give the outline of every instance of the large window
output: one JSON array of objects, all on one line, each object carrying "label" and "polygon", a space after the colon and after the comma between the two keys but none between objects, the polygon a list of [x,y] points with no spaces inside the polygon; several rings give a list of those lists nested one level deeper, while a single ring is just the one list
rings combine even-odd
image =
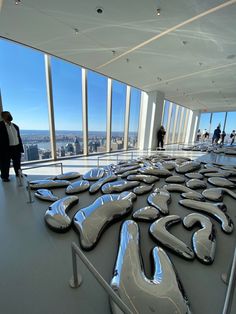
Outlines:
[{"label": "large window", "polygon": [[130,107],[130,116],[129,127],[128,144],[128,148],[137,148],[138,142],[138,133],[139,121],[140,107],[141,91],[137,89],[133,88],[131,88]]},{"label": "large window", "polygon": [[168,128],[168,140],[167,138],[168,143],[172,143],[173,134],[174,130],[174,123],[176,110],[176,106],[173,102],[172,105],[171,117],[170,122]]},{"label": "large window", "polygon": [[111,150],[113,151],[123,149],[124,145],[124,121],[125,117],[126,97],[126,85],[117,81],[114,80],[112,86],[112,122],[111,143]]},{"label": "large window", "polygon": [[209,132],[210,124],[211,113],[201,113],[199,124],[199,128],[201,132],[205,131],[205,129],[208,133]]},{"label": "large window", "polygon": [[166,100],[164,102],[164,106],[162,120],[162,125],[163,125],[166,130],[167,128],[168,118],[169,112],[170,102]]},{"label": "large window", "polygon": [[236,122],[235,124],[236,118],[236,112],[227,112],[227,118],[225,128],[226,135],[225,139],[225,143],[231,143],[231,140],[230,135],[234,129],[235,131],[236,129]]},{"label": "large window", "polygon": [[214,131],[217,127],[218,126],[219,126],[222,132],[224,127],[225,115],[227,113],[223,112],[215,112],[212,114],[211,131],[211,135],[212,135]]},{"label": "large window", "polygon": [[24,153],[22,157],[22,161],[26,161],[51,158],[50,136],[49,132],[48,113],[46,88],[44,64],[44,55],[38,51],[4,40],[0,40],[0,82],[3,106],[3,109],[11,112],[15,123],[19,125],[24,147]]},{"label": "large window", "polygon": [[106,152],[106,117],[107,95],[107,78],[92,71],[88,71],[87,79],[88,101],[88,149],[89,153],[102,152]]},{"label": "large window", "polygon": [[82,98],[81,75],[81,68],[72,64],[56,58],[52,58],[51,67],[52,65],[52,75],[54,106],[55,119],[56,137],[57,156],[60,157],[75,155],[83,153],[83,145],[82,122]]}]

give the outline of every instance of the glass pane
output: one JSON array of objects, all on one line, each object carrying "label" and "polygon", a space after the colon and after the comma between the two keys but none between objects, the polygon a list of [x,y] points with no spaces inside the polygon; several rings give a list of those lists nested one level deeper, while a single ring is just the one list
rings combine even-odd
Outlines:
[{"label": "glass pane", "polygon": [[112,88],[112,122],[111,143],[111,150],[113,151],[123,149],[124,145],[124,122],[125,116],[126,94],[126,85],[117,81],[113,81]]},{"label": "glass pane", "polygon": [[210,125],[210,121],[211,113],[201,113],[200,117],[199,128],[202,134],[205,129],[208,133],[209,131]]},{"label": "glass pane", "polygon": [[222,131],[223,131],[225,116],[225,112],[214,112],[212,115],[211,132],[212,134],[210,135],[213,135],[214,130],[219,126],[221,130]]},{"label": "glass pane", "polygon": [[166,100],[164,100],[164,111],[162,119],[162,124],[166,130],[167,127],[168,117],[170,102]]},{"label": "glass pane", "polygon": [[51,153],[49,129],[47,100],[45,76],[44,58],[43,54],[32,49],[4,40],[0,40],[0,76],[2,99],[4,110],[11,112],[15,122],[20,128],[22,138],[24,147],[24,153],[22,156],[22,161],[36,160],[41,159],[51,158]]},{"label": "glass pane", "polygon": [[92,71],[88,71],[87,80],[88,102],[88,147],[89,153],[102,152],[106,152],[106,117],[107,95],[107,78]]},{"label": "glass pane", "polygon": [[228,112],[227,115],[227,117],[225,129],[226,135],[225,139],[225,143],[231,143],[232,139],[231,140],[230,135],[234,129],[235,131],[236,129],[236,122],[235,124],[236,118],[236,112]]},{"label": "glass pane", "polygon": [[177,143],[179,132],[180,117],[181,117],[182,108],[181,106],[177,106],[179,107],[177,116],[176,125],[174,139],[174,141],[172,142]]},{"label": "glass pane", "polygon": [[57,156],[61,157],[75,155],[83,153],[82,118],[82,98],[81,75],[81,69],[80,67],[56,58],[52,58],[52,76],[55,120],[56,138]]},{"label": "glass pane", "polygon": [[130,108],[130,116],[129,127],[128,144],[128,148],[137,148],[138,140],[138,134],[139,120],[140,108],[141,92],[140,90],[133,88],[131,88]]},{"label": "glass pane", "polygon": [[179,143],[183,143],[184,141],[184,128],[186,119],[187,109],[185,108],[182,109],[183,111],[182,123],[180,120],[181,123],[179,127],[179,133],[180,131]]},{"label": "glass pane", "polygon": [[172,143],[173,133],[174,122],[176,110],[176,104],[173,103],[172,105],[172,109],[170,122],[169,127],[168,142],[168,144]]}]

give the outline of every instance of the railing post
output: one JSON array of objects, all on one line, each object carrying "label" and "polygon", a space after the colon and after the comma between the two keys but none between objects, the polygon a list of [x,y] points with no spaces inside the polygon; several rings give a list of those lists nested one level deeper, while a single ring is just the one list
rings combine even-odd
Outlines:
[{"label": "railing post", "polygon": [[61,170],[61,174],[63,174],[63,163],[60,163]]},{"label": "railing post", "polygon": [[31,192],[30,182],[27,180],[27,184],[28,196],[28,203],[33,203]]},{"label": "railing post", "polygon": [[99,167],[99,155],[97,158],[97,167]]},{"label": "railing post", "polygon": [[117,153],[116,157],[116,161],[118,165],[118,163],[119,155]]},{"label": "railing post", "polygon": [[69,282],[71,288],[78,288],[82,283],[82,278],[81,274],[78,274],[77,267],[77,263],[76,252],[72,244],[72,264],[73,272],[73,276]]}]

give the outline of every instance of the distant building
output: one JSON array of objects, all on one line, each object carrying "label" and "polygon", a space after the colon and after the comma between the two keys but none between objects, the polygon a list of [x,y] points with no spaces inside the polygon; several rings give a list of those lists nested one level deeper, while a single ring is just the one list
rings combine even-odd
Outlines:
[{"label": "distant building", "polygon": [[76,155],[81,153],[82,151],[81,150],[81,146],[79,140],[79,139],[76,135],[75,140],[73,144],[74,148],[74,151]]},{"label": "distant building", "polygon": [[38,145],[24,145],[24,157],[25,161],[39,160],[39,152]]},{"label": "distant building", "polygon": [[43,159],[47,159],[51,158],[51,152],[49,151],[43,151],[41,155],[42,160]]},{"label": "distant building", "polygon": [[60,157],[64,157],[65,155],[65,150],[64,146],[61,146],[60,151]]},{"label": "distant building", "polygon": [[66,144],[65,148],[66,152],[70,154],[70,156],[73,152],[74,154],[74,147],[72,143],[67,143],[69,144]]}]

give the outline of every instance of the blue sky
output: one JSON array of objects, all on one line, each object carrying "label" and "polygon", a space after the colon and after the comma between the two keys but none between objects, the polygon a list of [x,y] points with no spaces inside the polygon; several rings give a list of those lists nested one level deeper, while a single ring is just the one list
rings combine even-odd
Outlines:
[{"label": "blue sky", "polygon": [[[8,110],[12,112],[15,121],[22,129],[43,130],[48,130],[48,114],[44,62],[44,56],[42,53],[15,43],[1,39],[0,42],[0,75],[1,91],[4,110]],[[71,63],[52,57],[52,75],[54,104],[55,126],[57,130],[82,130],[81,77],[81,68]],[[92,131],[106,131],[106,100],[107,78],[92,71],[88,71],[88,128]],[[123,131],[124,124],[125,104],[125,84],[113,80],[113,92],[112,99],[113,103],[112,120],[112,131]],[[132,87],[131,92],[130,127],[130,131],[137,131],[138,126],[140,99],[140,91]]]},{"label": "blue sky", "polygon": [[[214,114],[213,112],[212,119],[211,128],[210,132],[213,133],[215,129],[219,124],[220,122],[221,128],[222,131],[223,129],[225,117],[225,112],[215,112]],[[236,112],[228,112],[227,117],[225,129],[225,131],[227,134],[231,133],[233,129],[236,129]],[[211,113],[210,113],[206,112],[208,113],[203,113],[201,116],[199,126],[200,130],[202,131],[205,129],[209,130],[210,123],[210,119]]]}]

